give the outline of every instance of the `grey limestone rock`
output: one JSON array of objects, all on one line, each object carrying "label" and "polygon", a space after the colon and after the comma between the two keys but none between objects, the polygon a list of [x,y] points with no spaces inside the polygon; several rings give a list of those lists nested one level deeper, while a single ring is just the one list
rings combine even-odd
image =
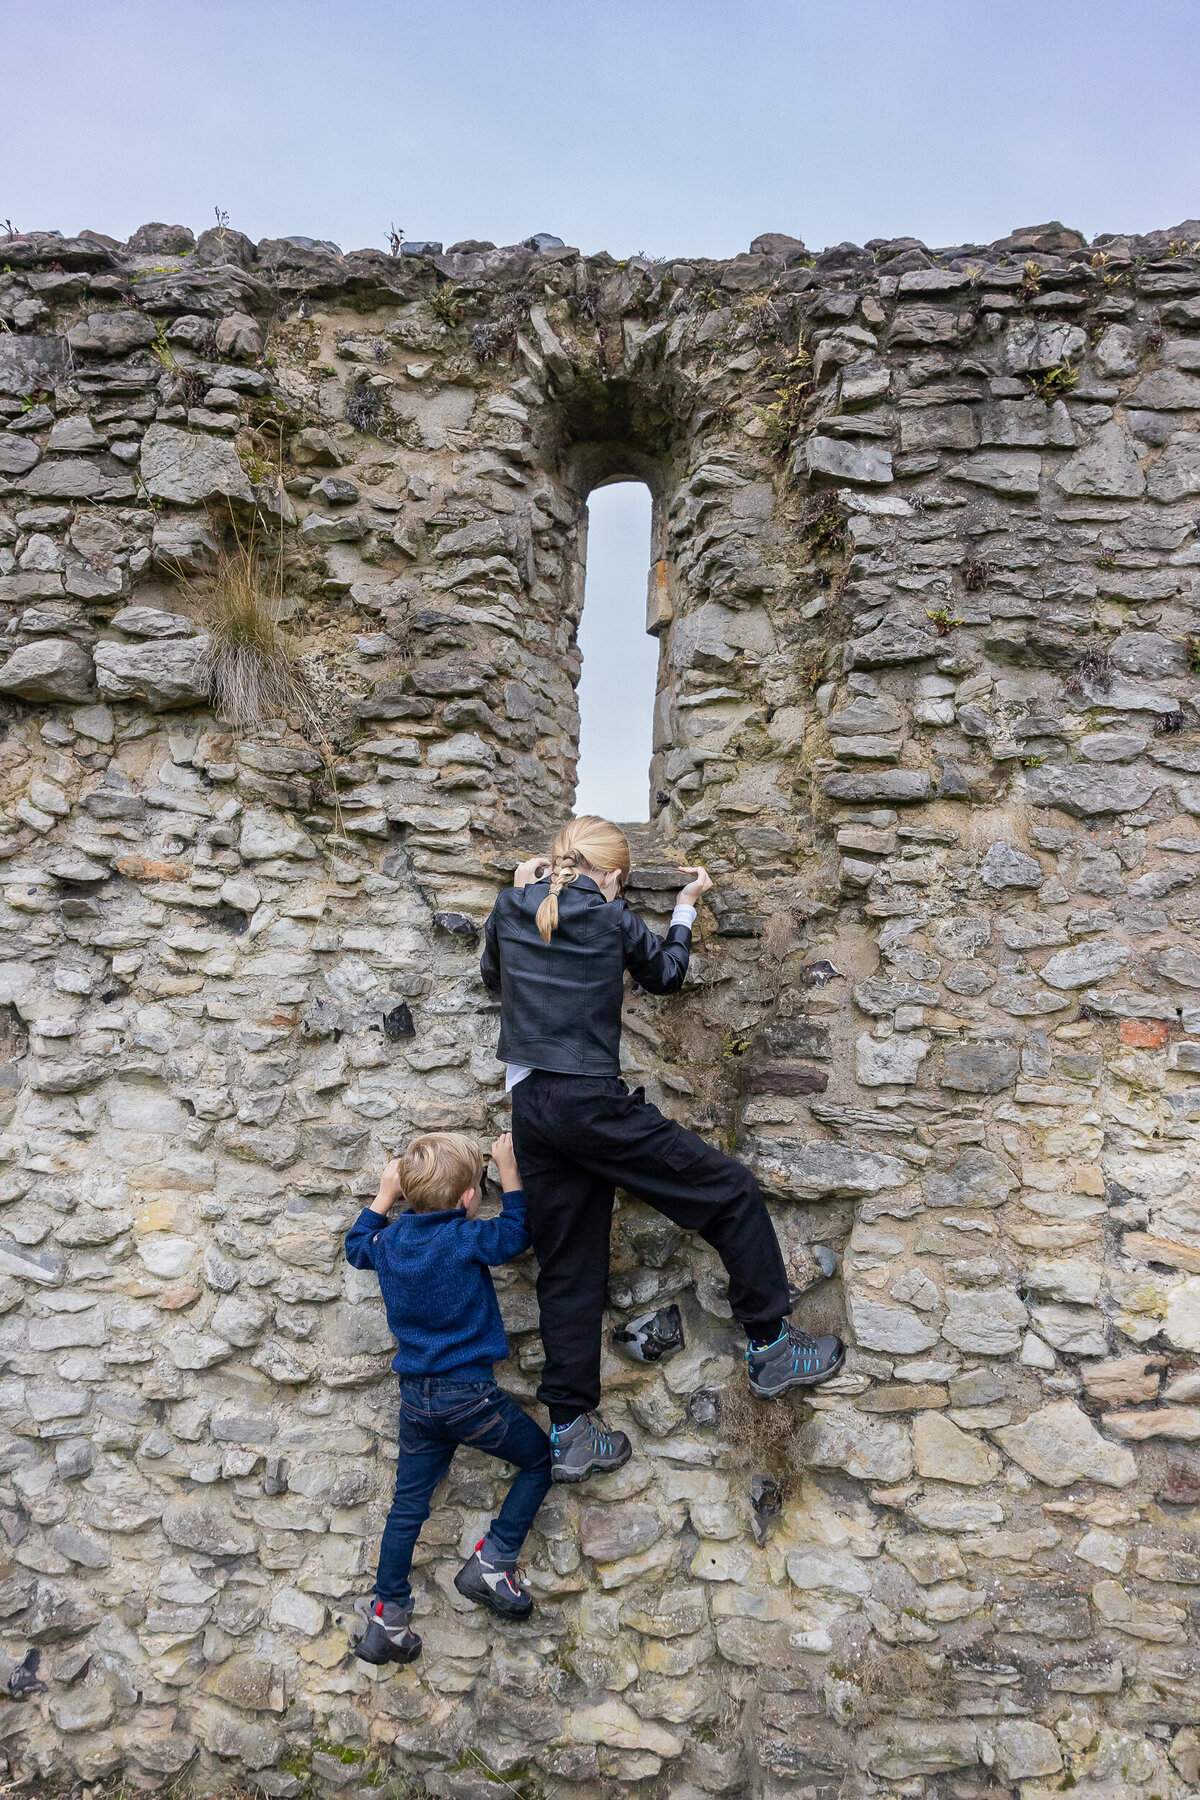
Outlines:
[{"label": "grey limestone rock", "polygon": [[881,625],[870,633],[851,642],[852,667],[862,669],[880,668],[925,659],[937,653],[939,641],[927,625],[904,621]]},{"label": "grey limestone rock", "polygon": [[69,352],[65,337],[47,334],[28,335],[22,332],[0,332],[0,393],[22,396],[53,389],[66,372]]},{"label": "grey limestone rock", "polygon": [[890,484],[894,480],[891,453],[876,446],[817,436],[809,439],[797,457],[796,474],[807,474],[809,478],[871,486]]},{"label": "grey limestone rock", "polygon": [[998,890],[1010,888],[1037,889],[1045,882],[1045,873],[1036,859],[1004,840],[996,840],[989,846],[981,866],[980,878],[985,886]]},{"label": "grey limestone rock", "polygon": [[1040,971],[1041,979],[1053,987],[1065,991],[1081,988],[1115,974],[1128,962],[1132,952],[1127,945],[1094,941],[1056,952]]},{"label": "grey limestone rock", "polygon": [[853,993],[855,1004],[864,1012],[873,1017],[885,1017],[901,1006],[933,1006],[938,1004],[939,995],[936,987],[900,979],[890,979],[884,976],[873,976],[855,986]]},{"label": "grey limestone rock", "polygon": [[290,828],[264,809],[248,809],[242,822],[239,846],[242,858],[253,861],[264,861],[286,856],[315,857],[318,852],[306,833]]},{"label": "grey limestone rock", "polygon": [[922,1190],[927,1204],[935,1208],[954,1207],[995,1207],[1003,1204],[1019,1185],[1018,1179],[1002,1159],[988,1150],[969,1148],[960,1152],[950,1168],[926,1173],[922,1180]]},{"label": "grey limestone rock", "polygon": [[180,225],[171,225],[160,222],[151,222],[138,227],[128,241],[129,249],[138,254],[149,256],[187,256],[195,247],[195,236],[190,228]]},{"label": "grey limestone rock", "polygon": [[1033,452],[1014,450],[1010,451],[982,451],[949,467],[946,472],[951,479],[972,484],[1003,494],[1034,495],[1040,490],[1041,458]]},{"label": "grey limestone rock", "polygon": [[849,1317],[855,1340],[860,1347],[901,1355],[912,1355],[928,1349],[938,1342],[940,1331],[908,1306],[890,1304],[853,1292],[848,1297]]},{"label": "grey limestone rock", "polygon": [[254,1548],[254,1533],[245,1525],[234,1522],[215,1499],[199,1497],[181,1499],[168,1503],[162,1513],[162,1528],[168,1539],[186,1550],[208,1556],[238,1556],[246,1554]]},{"label": "grey limestone rock", "polygon": [[1145,492],[1146,480],[1132,442],[1118,423],[1111,421],[1101,427],[1085,447],[1077,452],[1055,476],[1056,483],[1065,493],[1075,496],[1118,497],[1135,498]]},{"label": "grey limestone rock", "polygon": [[86,414],[58,419],[52,427],[47,447],[50,452],[77,452],[100,451],[107,449],[107,439],[95,430]]},{"label": "grey limestone rock", "polygon": [[218,354],[224,357],[245,358],[249,359],[261,356],[264,348],[263,333],[256,320],[244,313],[235,312],[222,319],[216,327],[215,344]]},{"label": "grey limestone rock", "polygon": [[1086,760],[1109,763],[1123,763],[1132,761],[1145,752],[1149,743],[1147,735],[1135,732],[1106,731],[1086,735],[1080,739],[1078,745],[1081,756]]},{"label": "grey limestone rock", "polygon": [[1028,797],[1032,805],[1056,806],[1080,819],[1137,811],[1147,803],[1161,784],[1162,778],[1148,772],[1120,769],[1085,768],[1068,764],[1048,764],[1029,771],[1026,780]]},{"label": "grey limestone rock", "polygon": [[154,342],[155,326],[143,313],[116,310],[89,314],[85,323],[73,327],[67,335],[72,351],[84,355],[99,355],[109,357],[126,354]]},{"label": "grey limestone rock", "polygon": [[963,1092],[989,1094],[1002,1092],[1014,1082],[1018,1071],[1019,1057],[1016,1048],[1006,1044],[960,1043],[947,1046],[940,1080],[942,1086]]},{"label": "grey limestone rock", "polygon": [[0,433],[0,476],[10,477],[24,475],[39,461],[40,453],[37,445],[30,440],[7,431]]},{"label": "grey limestone rock", "polygon": [[837,773],[825,776],[821,782],[821,793],[832,799],[851,802],[906,804],[922,801],[929,797],[931,787],[930,778],[924,771],[900,770],[880,770],[868,773]]},{"label": "grey limestone rock", "polygon": [[1148,373],[1142,378],[1134,392],[1125,398],[1128,406],[1160,411],[1200,411],[1200,382],[1177,369],[1163,368]]},{"label": "grey limestone rock", "polygon": [[1156,631],[1131,631],[1120,634],[1109,647],[1108,656],[1114,666],[1126,675],[1157,680],[1166,679],[1187,672],[1187,658],[1181,641]]},{"label": "grey limestone rock", "polygon": [[180,430],[173,426],[155,423],[146,431],[141,447],[141,477],[150,496],[189,506],[222,499],[249,502],[253,501],[251,486],[234,447],[223,438]]},{"label": "grey limestone rock", "polygon": [[900,420],[900,447],[904,453],[932,449],[970,450],[979,446],[980,430],[975,411],[963,404],[943,407],[928,407],[902,412]]},{"label": "grey limestone rock", "polygon": [[1086,349],[1086,334],[1078,325],[1023,318],[1013,322],[1006,331],[1004,346],[1004,364],[1014,374],[1037,373],[1077,360]]},{"label": "grey limestone rock", "polygon": [[1132,1452],[1103,1438],[1083,1411],[1073,1401],[1063,1400],[1043,1407],[1021,1423],[997,1429],[993,1435],[1007,1454],[1037,1479],[1051,1487],[1063,1487],[1087,1478],[1117,1488],[1127,1487],[1137,1476],[1137,1464]]},{"label": "grey limestone rock", "polygon": [[642,1504],[628,1503],[585,1507],[579,1517],[580,1545],[585,1555],[602,1562],[613,1562],[639,1553],[649,1548],[661,1538],[664,1524],[653,1507]]},{"label": "grey limestone rock", "polygon": [[986,447],[1037,447],[1049,444],[1058,447],[1074,447],[1076,440],[1070,418],[1062,402],[1047,403],[1035,398],[995,400],[981,409],[980,442]]},{"label": "grey limestone rock", "polygon": [[832,734],[843,736],[882,734],[899,731],[903,725],[903,717],[884,701],[857,695],[846,707],[828,716],[827,727]]},{"label": "grey limestone rock", "polygon": [[856,1078],[862,1086],[874,1087],[898,1083],[905,1084],[917,1081],[921,1063],[929,1052],[929,1045],[919,1038],[897,1035],[881,1040],[864,1033],[856,1041]]},{"label": "grey limestone rock", "polygon": [[201,636],[184,639],[154,639],[134,646],[103,641],[95,649],[96,680],[102,695],[108,700],[143,699],[153,712],[197,704],[208,698],[209,682],[207,655],[209,639]]},{"label": "grey limestone rock", "polygon": [[1151,965],[1156,973],[1178,986],[1189,988],[1200,988],[1200,953],[1190,945],[1177,944],[1155,953],[1151,959]]},{"label": "grey limestone rock", "polygon": [[115,613],[110,621],[113,628],[133,637],[158,639],[194,636],[196,628],[191,620],[182,615],[147,606],[128,606]]},{"label": "grey limestone rock", "polygon": [[1135,335],[1130,327],[1118,324],[1109,326],[1093,349],[1092,355],[1097,368],[1102,376],[1110,379],[1126,377],[1135,373],[1138,366],[1138,350]]},{"label": "grey limestone rock", "polygon": [[1147,479],[1147,491],[1150,497],[1161,502],[1172,502],[1200,492],[1200,433],[1188,433],[1180,432],[1167,446],[1162,455],[1149,469]]},{"label": "grey limestone rock", "polygon": [[905,1185],[908,1179],[904,1164],[894,1157],[883,1154],[861,1151],[827,1141],[802,1141],[759,1137],[754,1143],[750,1161],[765,1186],[792,1199],[871,1194]]},{"label": "grey limestone rock", "polygon": [[880,1481],[903,1481],[911,1474],[913,1466],[912,1442],[907,1427],[899,1422],[860,1414],[847,1405],[834,1405],[810,1420],[801,1430],[798,1441],[799,1453],[810,1466],[820,1469],[840,1469],[859,1478]]},{"label": "grey limestone rock", "polygon": [[133,499],[137,491],[127,474],[115,472],[100,459],[70,456],[45,461],[20,479],[19,488],[29,498],[40,499],[112,501]]},{"label": "grey limestone rock", "polygon": [[1023,1330],[1028,1321],[1027,1309],[1016,1293],[1003,1289],[983,1290],[973,1288],[965,1290],[948,1289],[946,1295],[946,1314],[940,1334],[958,1349],[974,1354],[989,1355],[1010,1353],[1018,1348]]},{"label": "grey limestone rock", "polygon": [[12,654],[0,668],[0,690],[33,701],[85,701],[94,695],[92,655],[85,647],[69,639],[48,637],[26,645]]},{"label": "grey limestone rock", "polygon": [[329,1351],[336,1356],[395,1354],[395,1341],[381,1306],[338,1304],[327,1310],[323,1320],[323,1339]]}]

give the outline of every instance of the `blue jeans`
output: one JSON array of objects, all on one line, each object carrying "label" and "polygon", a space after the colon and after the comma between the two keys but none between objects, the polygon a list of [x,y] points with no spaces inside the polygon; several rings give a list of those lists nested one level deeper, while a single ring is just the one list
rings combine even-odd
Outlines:
[{"label": "blue jeans", "polygon": [[395,1492],[382,1537],[376,1583],[377,1598],[407,1606],[412,1596],[409,1580],[413,1551],[422,1526],[428,1516],[433,1493],[446,1474],[458,1445],[473,1447],[517,1466],[519,1472],[486,1536],[488,1555],[508,1567],[513,1565],[539,1507],[551,1484],[551,1447],[547,1435],[494,1381],[465,1383],[450,1378],[400,1378],[399,1453]]}]

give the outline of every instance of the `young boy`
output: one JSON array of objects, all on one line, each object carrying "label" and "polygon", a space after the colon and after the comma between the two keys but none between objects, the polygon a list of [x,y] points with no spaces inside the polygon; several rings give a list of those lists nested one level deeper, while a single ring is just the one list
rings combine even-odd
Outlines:
[{"label": "young boy", "polygon": [[[420,1135],[385,1169],[376,1198],[346,1235],[346,1258],[355,1268],[375,1268],[398,1351],[392,1365],[400,1377],[399,1452],[395,1492],[384,1530],[367,1631],[354,1648],[359,1659],[372,1663],[410,1662],[420,1654],[421,1640],[412,1630],[411,1559],[434,1492],[462,1443],[514,1464],[519,1470],[498,1515],[454,1580],[459,1592],[505,1619],[525,1619],[533,1605],[516,1568],[518,1553],[551,1481],[551,1447],[545,1432],[494,1382],[493,1363],[509,1353],[489,1268],[513,1260],[529,1246],[525,1201],[509,1134],[490,1146],[504,1189],[502,1214],[491,1220],[478,1220],[484,1159],[475,1142],[460,1133],[438,1132]],[[386,1217],[401,1199],[407,1206],[385,1225]]]}]

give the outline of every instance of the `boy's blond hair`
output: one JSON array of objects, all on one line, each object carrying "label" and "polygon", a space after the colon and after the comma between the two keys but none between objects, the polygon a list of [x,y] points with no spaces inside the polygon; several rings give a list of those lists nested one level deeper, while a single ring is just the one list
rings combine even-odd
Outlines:
[{"label": "boy's blond hair", "polygon": [[478,1189],[485,1165],[484,1155],[476,1143],[464,1134],[452,1132],[430,1132],[415,1137],[398,1159],[402,1193],[412,1212],[423,1213],[454,1209],[467,1189]]}]

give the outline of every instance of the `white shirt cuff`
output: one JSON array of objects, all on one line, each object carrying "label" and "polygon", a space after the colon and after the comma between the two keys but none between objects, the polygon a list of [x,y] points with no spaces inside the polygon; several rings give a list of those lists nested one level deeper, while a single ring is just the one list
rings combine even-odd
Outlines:
[{"label": "white shirt cuff", "polygon": [[697,909],[690,904],[680,903],[675,906],[671,919],[671,925],[683,925],[689,928],[694,924]]}]

